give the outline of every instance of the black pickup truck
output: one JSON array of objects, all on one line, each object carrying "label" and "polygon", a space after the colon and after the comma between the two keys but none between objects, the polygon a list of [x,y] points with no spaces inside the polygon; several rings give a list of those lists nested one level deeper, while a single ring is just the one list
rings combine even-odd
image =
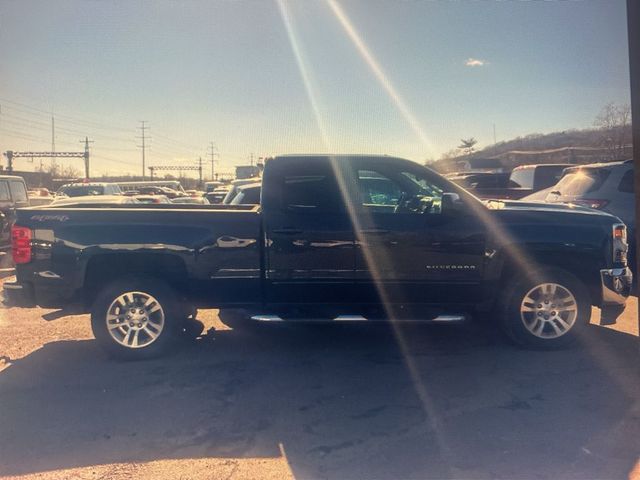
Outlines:
[{"label": "black pickup truck", "polygon": [[603,309],[603,317],[612,323],[624,308],[632,280],[626,261],[626,228],[616,216],[581,207],[493,201],[485,203],[431,170],[408,160],[383,156],[353,156],[301,155],[275,157],[266,163],[260,206],[135,205],[28,208],[19,210],[12,233],[17,282],[4,284],[5,303],[16,306],[69,307],[91,313],[94,335],[109,352],[124,357],[144,357],[161,353],[178,337],[195,308],[239,308],[285,320],[352,315],[396,321],[406,317],[437,321],[456,320],[480,312],[499,321],[515,343],[548,349],[572,342],[589,321],[592,304]]}]

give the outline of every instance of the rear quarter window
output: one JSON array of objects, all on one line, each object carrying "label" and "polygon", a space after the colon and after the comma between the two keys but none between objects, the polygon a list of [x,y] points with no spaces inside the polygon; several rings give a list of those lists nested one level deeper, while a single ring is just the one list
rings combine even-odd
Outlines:
[{"label": "rear quarter window", "polygon": [[618,191],[625,193],[629,193],[634,194],[634,171],[629,169],[623,176],[618,186]]},{"label": "rear quarter window", "polygon": [[28,202],[28,199],[26,189],[24,183],[17,181],[10,181],[9,183],[10,187],[11,195],[15,203],[24,203]]},{"label": "rear quarter window", "polygon": [[11,199],[9,189],[8,182],[4,181],[0,181],[0,201],[10,201]]},{"label": "rear quarter window", "polygon": [[534,169],[530,168],[523,168],[521,169],[514,169],[511,174],[509,182],[509,186],[512,188],[523,188],[532,189],[534,182]]}]

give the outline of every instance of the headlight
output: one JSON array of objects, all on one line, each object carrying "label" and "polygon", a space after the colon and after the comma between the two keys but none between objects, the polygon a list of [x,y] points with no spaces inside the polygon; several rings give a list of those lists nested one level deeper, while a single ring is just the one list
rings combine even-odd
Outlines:
[{"label": "headlight", "polygon": [[627,262],[627,253],[628,249],[627,238],[627,230],[625,224],[614,224],[612,233],[613,237],[613,261],[617,263],[623,263],[625,266]]}]

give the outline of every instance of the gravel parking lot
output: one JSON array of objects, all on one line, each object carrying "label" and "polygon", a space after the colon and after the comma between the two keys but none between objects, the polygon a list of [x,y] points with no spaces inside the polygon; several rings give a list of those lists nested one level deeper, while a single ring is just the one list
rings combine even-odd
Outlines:
[{"label": "gravel parking lot", "polygon": [[593,326],[577,347],[564,351],[544,352],[515,349],[483,324],[440,326],[403,325],[397,330],[387,326],[352,324],[296,326],[265,325],[232,330],[219,320],[217,310],[198,313],[209,329],[205,336],[167,358],[127,364],[106,359],[92,340],[87,315],[43,321],[44,310],[2,309],[0,315],[0,475],[10,478],[241,478],[581,478],[640,478],[640,375],[637,335],[637,300],[634,296],[622,321],[615,329]]}]

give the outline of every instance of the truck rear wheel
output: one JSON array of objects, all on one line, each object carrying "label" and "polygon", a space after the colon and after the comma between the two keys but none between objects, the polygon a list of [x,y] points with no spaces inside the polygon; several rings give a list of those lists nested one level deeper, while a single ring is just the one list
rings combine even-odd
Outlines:
[{"label": "truck rear wheel", "polygon": [[122,278],[109,284],[99,292],[91,310],[91,323],[94,336],[102,348],[112,356],[128,360],[149,358],[163,354],[179,336],[181,325],[180,303],[177,296],[169,286],[162,282],[153,278]]},{"label": "truck rear wheel", "polygon": [[500,315],[505,331],[514,342],[521,345],[535,348],[546,349],[562,348],[574,343],[590,322],[591,304],[587,289],[576,277],[560,269],[546,269],[537,271],[511,282],[505,293]]}]

